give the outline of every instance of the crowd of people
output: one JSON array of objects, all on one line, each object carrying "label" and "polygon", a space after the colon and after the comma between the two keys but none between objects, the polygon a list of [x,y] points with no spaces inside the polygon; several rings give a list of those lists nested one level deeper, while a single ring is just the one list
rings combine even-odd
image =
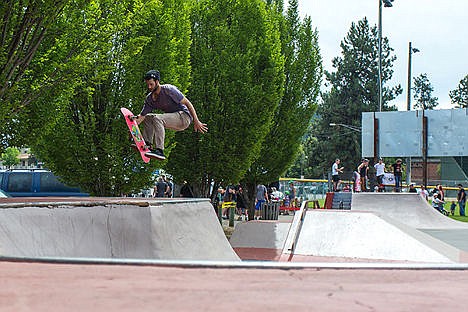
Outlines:
[{"label": "crowd of people", "polygon": [[[296,189],[293,181],[290,181],[288,190],[284,194],[278,191],[276,187],[272,186],[266,186],[262,184],[257,184],[255,192],[255,208],[254,219],[261,219],[261,211],[263,203],[278,202],[282,205],[280,206],[293,207],[297,206]],[[223,207],[223,204],[235,204],[235,211],[238,216],[238,221],[244,220],[248,220],[249,216],[248,215],[249,199],[242,185],[235,186],[231,185],[224,187],[219,187],[213,203],[215,209]],[[222,211],[222,219],[229,219],[229,208],[224,208]]]},{"label": "crowd of people", "polygon": [[159,198],[164,197],[169,198],[173,197],[173,193],[174,185],[172,181],[164,176],[159,176],[153,188],[153,197],[157,197]]},{"label": "crowd of people", "polygon": [[[413,193],[419,193],[427,202],[432,197],[431,205],[440,212],[446,215],[454,215],[458,204],[460,216],[465,216],[466,194],[465,190],[462,184],[458,184],[457,200],[452,200],[449,211],[444,208],[446,203],[445,193],[442,185],[438,184],[430,193],[423,184],[417,190],[415,183],[411,183],[408,188],[408,192]],[[369,187],[369,160],[364,158],[353,173],[353,192],[365,192],[372,191]],[[341,159],[336,159],[332,166],[331,171],[333,187],[333,192],[344,191],[349,191],[349,186],[345,184],[342,189],[339,185],[343,184],[339,175],[343,173],[344,167],[340,167]],[[384,179],[386,172],[386,166],[381,157],[374,166],[377,185],[374,187],[373,191],[379,192],[385,191]],[[402,160],[398,158],[391,166],[394,180],[394,192],[400,192],[403,190],[402,184],[403,170]]]}]

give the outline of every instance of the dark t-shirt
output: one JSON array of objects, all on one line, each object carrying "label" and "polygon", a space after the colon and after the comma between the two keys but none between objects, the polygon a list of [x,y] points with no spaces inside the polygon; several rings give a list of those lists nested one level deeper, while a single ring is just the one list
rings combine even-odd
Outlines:
[{"label": "dark t-shirt", "polygon": [[364,165],[363,165],[359,168],[358,168],[360,176],[363,178],[367,176],[367,171],[368,167]]},{"label": "dark t-shirt", "polygon": [[464,188],[460,189],[457,196],[457,200],[460,201],[466,201],[466,194],[464,189],[462,189]]},{"label": "dark t-shirt", "polygon": [[161,181],[156,184],[157,192],[156,197],[164,197],[165,192],[167,187],[167,184],[165,182]]},{"label": "dark t-shirt", "polygon": [[403,165],[399,164],[396,163],[392,165],[393,169],[394,175],[398,176],[402,176],[402,166]]},{"label": "dark t-shirt", "polygon": [[143,108],[140,114],[142,116],[144,116],[156,109],[158,109],[166,113],[171,113],[180,111],[184,111],[186,113],[192,118],[188,109],[185,105],[180,103],[185,96],[174,86],[169,84],[160,85],[161,90],[155,101],[150,92],[146,97]]}]

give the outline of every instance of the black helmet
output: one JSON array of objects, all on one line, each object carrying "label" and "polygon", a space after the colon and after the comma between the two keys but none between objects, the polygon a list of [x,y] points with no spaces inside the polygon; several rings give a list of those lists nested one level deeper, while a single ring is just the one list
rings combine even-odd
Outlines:
[{"label": "black helmet", "polygon": [[156,70],[151,70],[147,72],[144,77],[145,80],[153,79],[156,80],[160,80],[160,72]]}]

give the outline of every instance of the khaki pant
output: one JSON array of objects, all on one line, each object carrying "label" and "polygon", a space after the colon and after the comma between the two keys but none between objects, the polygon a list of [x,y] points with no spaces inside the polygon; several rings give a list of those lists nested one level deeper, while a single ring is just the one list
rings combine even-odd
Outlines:
[{"label": "khaki pant", "polygon": [[186,113],[182,111],[177,112],[160,114],[147,114],[143,122],[143,129],[142,134],[144,139],[147,144],[152,144],[153,149],[158,148],[164,150],[165,128],[174,130],[179,131],[186,129],[190,125],[191,121],[190,116]]}]

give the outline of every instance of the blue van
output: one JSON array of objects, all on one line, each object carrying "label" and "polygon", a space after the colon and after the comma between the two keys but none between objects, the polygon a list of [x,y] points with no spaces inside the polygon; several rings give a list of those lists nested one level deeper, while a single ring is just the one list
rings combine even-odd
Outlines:
[{"label": "blue van", "polygon": [[89,194],[81,192],[79,188],[67,186],[58,180],[58,178],[50,171],[42,169],[29,170],[17,169],[0,171],[0,189],[12,197],[28,197],[51,196],[89,196]]}]

